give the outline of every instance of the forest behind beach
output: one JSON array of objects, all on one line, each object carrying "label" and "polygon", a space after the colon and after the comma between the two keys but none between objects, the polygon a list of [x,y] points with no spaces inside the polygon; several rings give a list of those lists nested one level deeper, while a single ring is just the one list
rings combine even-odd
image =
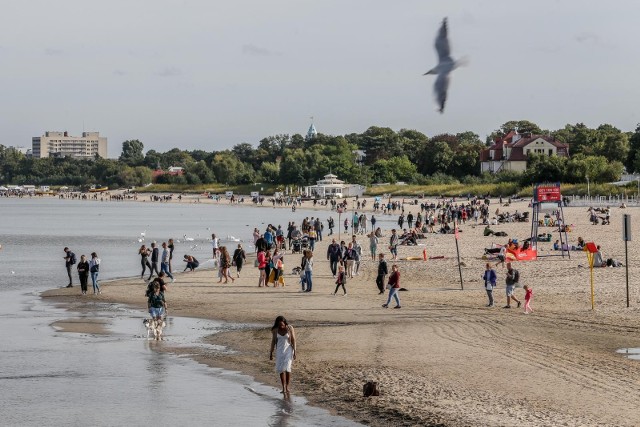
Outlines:
[{"label": "forest behind beach", "polygon": [[[618,181],[623,173],[640,173],[640,125],[633,131],[624,131],[606,123],[592,129],[581,123],[554,130],[544,129],[529,120],[512,120],[501,125],[483,140],[473,131],[429,136],[415,130],[372,126],[363,132],[334,136],[320,133],[312,137],[305,137],[299,134],[280,134],[263,138],[255,145],[246,142],[238,143],[229,149],[209,151],[174,148],[163,153],[150,148],[145,153],[145,144],[135,138],[122,142],[122,151],[117,159],[95,158],[91,160],[79,160],[68,157],[32,158],[11,147],[0,146],[0,185],[36,185],[67,186],[84,191],[92,185],[107,186],[111,189],[136,187],[137,191],[150,184],[146,191],[217,192],[231,189],[243,194],[256,189],[266,193],[313,184],[327,174],[333,173],[346,182],[368,186],[368,194],[390,194],[465,195],[469,193],[507,196],[517,194],[527,195],[535,182],[561,182],[575,194],[635,194],[637,186],[635,182],[626,187],[615,187],[606,183]],[[547,136],[569,145],[569,157],[529,154],[526,172],[503,171],[496,174],[480,172],[480,152],[496,140],[515,129],[522,133]],[[158,173],[171,167],[183,168],[180,174]],[[189,144],[180,140],[176,145],[183,147]],[[219,145],[215,140],[210,145]]]}]

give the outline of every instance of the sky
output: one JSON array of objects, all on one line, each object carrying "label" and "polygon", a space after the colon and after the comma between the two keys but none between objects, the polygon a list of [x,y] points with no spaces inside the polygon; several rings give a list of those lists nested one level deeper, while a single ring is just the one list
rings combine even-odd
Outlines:
[{"label": "sky", "polygon": [[[597,1],[429,0],[270,0],[197,1],[139,0],[40,0],[18,1],[0,0],[0,145],[31,147],[31,138],[49,131],[66,131],[75,136],[85,131],[98,131],[109,140],[109,157],[119,157],[123,140],[140,139],[147,149],[223,150],[245,141],[255,146],[263,137],[279,134],[305,134],[312,118],[318,132],[333,135],[364,132],[369,126],[415,129],[430,136],[471,130],[483,138],[508,120],[530,120],[547,130],[581,122],[593,128],[605,122],[631,132],[640,121],[640,25],[640,2],[633,0]],[[448,17],[452,57],[466,57],[470,64],[453,72],[445,114],[439,114],[433,95],[434,76],[421,75],[436,65],[435,36],[443,17]]]}]

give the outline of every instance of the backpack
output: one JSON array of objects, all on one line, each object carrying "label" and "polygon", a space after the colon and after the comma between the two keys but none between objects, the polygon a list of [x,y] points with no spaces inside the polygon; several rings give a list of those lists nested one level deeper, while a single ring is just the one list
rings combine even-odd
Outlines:
[{"label": "backpack", "polygon": [[514,275],[514,279],[513,277],[514,284],[517,283],[519,283],[519,271],[514,269],[515,274]]},{"label": "backpack", "polygon": [[73,265],[77,263],[77,261],[75,253],[71,252],[69,252],[69,254],[70,264]]}]

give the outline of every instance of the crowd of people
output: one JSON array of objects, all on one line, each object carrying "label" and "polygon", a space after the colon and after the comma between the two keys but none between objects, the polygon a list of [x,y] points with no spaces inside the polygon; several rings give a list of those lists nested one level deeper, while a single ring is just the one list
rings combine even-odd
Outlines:
[{"label": "crowd of people", "polygon": [[88,279],[91,277],[93,289],[93,294],[100,294],[101,292],[99,284],[99,274],[101,261],[96,252],[92,252],[89,261],[83,253],[80,258],[80,262],[77,262],[77,258],[74,252],[67,247],[64,247],[64,253],[65,267],[68,275],[69,281],[67,288],[73,288],[73,280],[72,269],[75,264],[80,284],[82,295],[86,295],[88,290]]}]

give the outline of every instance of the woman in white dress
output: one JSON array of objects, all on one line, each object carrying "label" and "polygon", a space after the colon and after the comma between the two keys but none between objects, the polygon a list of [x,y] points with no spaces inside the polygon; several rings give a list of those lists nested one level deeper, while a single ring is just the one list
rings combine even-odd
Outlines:
[{"label": "woman in white dress", "polygon": [[280,376],[282,387],[282,392],[286,397],[289,393],[289,387],[292,362],[296,359],[296,343],[294,329],[283,316],[278,316],[275,320],[274,325],[271,330],[272,334],[270,353],[270,360],[274,360],[273,359],[275,349],[276,371]]}]

